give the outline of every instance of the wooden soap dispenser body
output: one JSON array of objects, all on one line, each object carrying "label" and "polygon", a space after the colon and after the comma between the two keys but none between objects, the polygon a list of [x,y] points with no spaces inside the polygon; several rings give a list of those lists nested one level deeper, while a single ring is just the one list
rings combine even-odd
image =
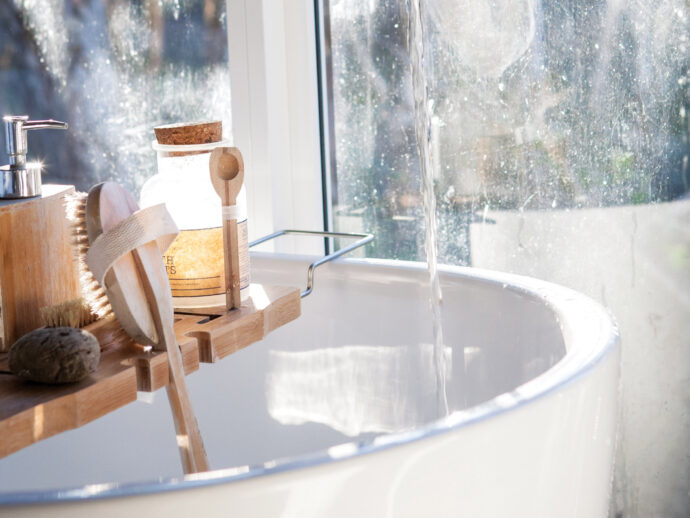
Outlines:
[{"label": "wooden soap dispenser body", "polygon": [[72,258],[70,243],[71,232],[64,210],[65,196],[74,192],[74,186],[56,185],[41,185],[41,164],[37,162],[27,162],[27,131],[39,129],[67,129],[67,124],[54,120],[30,121],[27,116],[4,116],[6,151],[11,160],[8,165],[0,167],[2,178],[0,190],[0,352],[6,351],[21,336],[41,326],[39,311],[43,307],[56,305],[80,296],[77,268]]}]

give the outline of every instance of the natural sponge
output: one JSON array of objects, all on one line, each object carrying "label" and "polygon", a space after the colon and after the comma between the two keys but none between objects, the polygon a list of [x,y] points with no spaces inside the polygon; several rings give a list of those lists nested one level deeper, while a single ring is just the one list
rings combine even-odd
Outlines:
[{"label": "natural sponge", "polygon": [[14,343],[10,349],[8,357],[10,370],[16,375],[36,382],[53,384],[75,382],[80,381],[96,370],[100,359],[100,350],[99,343],[95,336],[85,330],[68,327],[51,327],[37,329],[26,334]]}]

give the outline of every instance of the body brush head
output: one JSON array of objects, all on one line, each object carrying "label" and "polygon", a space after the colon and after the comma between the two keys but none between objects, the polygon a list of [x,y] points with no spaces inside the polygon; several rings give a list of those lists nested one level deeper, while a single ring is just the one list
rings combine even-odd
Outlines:
[{"label": "body brush head", "polygon": [[86,257],[89,247],[89,243],[86,220],[86,213],[87,193],[77,192],[67,196],[65,205],[66,215],[72,227],[71,238],[72,255],[77,266],[81,291],[85,303],[98,320],[114,315],[104,288],[99,284],[86,264]]},{"label": "body brush head", "polygon": [[42,317],[45,312],[44,325],[55,325],[54,322],[61,322],[68,318],[73,322],[78,321],[80,327],[96,321],[104,321],[96,332],[102,349],[113,343],[134,342],[119,323],[113,311],[104,288],[100,285],[86,264],[86,255],[89,249],[89,242],[87,229],[86,214],[87,193],[76,192],[65,197],[65,205],[66,216],[71,225],[71,241],[72,255],[77,267],[82,298],[77,301],[69,301],[63,305],[42,309]]}]

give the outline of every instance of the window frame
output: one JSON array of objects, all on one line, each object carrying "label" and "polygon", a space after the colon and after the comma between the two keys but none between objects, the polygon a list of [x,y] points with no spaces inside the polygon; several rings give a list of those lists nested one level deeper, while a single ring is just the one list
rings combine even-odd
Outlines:
[{"label": "window frame", "polygon": [[[295,0],[287,4],[265,0],[227,0],[228,51],[232,99],[232,120],[234,144],[242,150],[245,162],[250,240],[281,229],[290,228],[326,231],[324,214],[328,213],[323,204],[313,202],[324,199],[322,160],[322,138],[319,96],[319,62],[317,58],[317,7],[314,0]],[[304,253],[323,253],[322,243],[299,243],[299,250],[280,250]]]}]

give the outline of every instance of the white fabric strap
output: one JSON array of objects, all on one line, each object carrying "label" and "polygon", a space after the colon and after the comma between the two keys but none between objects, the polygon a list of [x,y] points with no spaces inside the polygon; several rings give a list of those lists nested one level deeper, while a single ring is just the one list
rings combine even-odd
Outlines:
[{"label": "white fabric strap", "polygon": [[222,216],[223,220],[240,220],[240,213],[238,205],[232,205],[230,206],[222,206]]},{"label": "white fabric strap", "polygon": [[90,246],[86,256],[87,266],[101,285],[107,272],[116,261],[133,250],[150,242],[155,241],[162,255],[178,235],[179,230],[163,203],[139,210],[126,219],[122,221],[110,230],[100,235]]}]

